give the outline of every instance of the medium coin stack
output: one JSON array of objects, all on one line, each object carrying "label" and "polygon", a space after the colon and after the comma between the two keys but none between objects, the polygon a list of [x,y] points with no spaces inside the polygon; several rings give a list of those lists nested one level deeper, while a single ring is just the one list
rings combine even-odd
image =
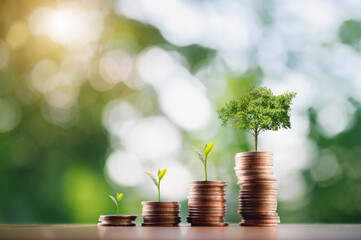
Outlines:
[{"label": "medium coin stack", "polygon": [[98,223],[98,226],[136,226],[136,223],[133,222],[137,219],[137,215],[101,215],[99,219],[100,222],[101,220],[101,223]]},{"label": "medium coin stack", "polygon": [[189,215],[186,222],[191,223],[191,226],[226,226],[229,224],[224,222],[224,218],[226,214],[226,205],[225,192],[226,182],[222,181],[193,181],[189,183],[188,204]]},{"label": "medium coin stack", "polygon": [[235,170],[238,180],[237,184],[241,187],[239,198],[239,212],[242,218],[241,226],[275,226],[281,221],[276,211],[277,209],[277,192],[278,188],[273,170],[273,152],[246,152],[236,154],[235,161]]},{"label": "medium coin stack", "polygon": [[143,218],[143,221],[142,226],[178,226],[181,221],[180,212],[180,203],[178,202],[142,202],[143,208],[142,214]]}]

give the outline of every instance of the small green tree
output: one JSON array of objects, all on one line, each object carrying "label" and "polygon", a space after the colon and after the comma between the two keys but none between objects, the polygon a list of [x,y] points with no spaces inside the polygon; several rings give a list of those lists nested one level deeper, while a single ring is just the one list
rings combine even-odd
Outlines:
[{"label": "small green tree", "polygon": [[158,190],[158,199],[160,203],[160,185],[161,181],[165,175],[167,171],[167,169],[161,170],[159,168],[158,172],[157,177],[158,175],[158,180],[155,178],[153,174],[146,172],[145,173],[151,178],[153,182],[156,186]]},{"label": "small green tree", "polygon": [[192,149],[197,155],[204,165],[205,171],[205,181],[208,181],[207,174],[207,162],[209,154],[210,154],[214,147],[215,143],[213,142],[212,141],[209,145],[205,144],[204,149],[204,156],[201,152],[201,151],[196,148],[192,146],[190,146]]},{"label": "small green tree", "polygon": [[251,88],[245,96],[240,97],[238,101],[231,101],[218,111],[218,115],[224,127],[227,123],[231,123],[235,127],[250,132],[254,137],[254,150],[257,151],[258,137],[261,132],[268,130],[276,131],[281,128],[287,129],[291,128],[290,117],[290,105],[292,104],[292,100],[297,94],[293,92],[288,92],[277,96],[273,94],[271,90],[265,87],[261,87],[257,88]]}]

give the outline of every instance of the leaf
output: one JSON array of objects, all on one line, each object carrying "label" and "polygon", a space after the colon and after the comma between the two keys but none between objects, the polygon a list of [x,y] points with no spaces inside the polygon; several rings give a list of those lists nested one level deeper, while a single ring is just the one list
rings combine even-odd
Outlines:
[{"label": "leaf", "polygon": [[123,195],[123,193],[119,193],[121,194],[117,193],[117,200],[118,202],[122,199]]},{"label": "leaf", "polygon": [[200,151],[196,148],[190,145],[190,146],[195,153],[196,151],[196,153],[201,161],[202,161],[203,164],[205,164],[205,158]]},{"label": "leaf", "polygon": [[215,146],[215,142],[211,142],[206,148],[205,151],[205,155],[208,156],[214,147]]},{"label": "leaf", "polygon": [[108,195],[113,201],[114,202],[117,207],[118,205],[118,203],[114,197],[110,195]]},{"label": "leaf", "polygon": [[157,180],[151,173],[145,172],[152,180],[154,184],[155,184],[158,188],[159,184]]},{"label": "leaf", "polygon": [[167,169],[165,169],[163,170],[158,173],[158,177],[159,181],[160,182],[165,175],[167,171]]},{"label": "leaf", "polygon": [[207,147],[207,143],[205,143],[204,150],[205,151]]}]

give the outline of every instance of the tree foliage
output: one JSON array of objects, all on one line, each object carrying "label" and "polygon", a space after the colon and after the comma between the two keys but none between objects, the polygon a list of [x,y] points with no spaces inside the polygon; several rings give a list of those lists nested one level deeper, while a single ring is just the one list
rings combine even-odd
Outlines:
[{"label": "tree foliage", "polygon": [[292,104],[292,100],[297,94],[293,92],[288,92],[277,96],[273,94],[271,90],[265,87],[251,88],[246,95],[240,97],[238,101],[233,100],[226,104],[226,106],[217,111],[223,126],[227,125],[229,123],[237,128],[248,131],[255,137],[255,151],[257,151],[258,135],[262,132],[268,130],[276,131],[282,128],[287,129],[291,128],[290,117],[290,105]]}]

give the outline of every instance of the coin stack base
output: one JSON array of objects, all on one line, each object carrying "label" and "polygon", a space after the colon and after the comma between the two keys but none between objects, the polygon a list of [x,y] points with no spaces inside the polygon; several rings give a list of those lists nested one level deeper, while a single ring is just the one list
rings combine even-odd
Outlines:
[{"label": "coin stack base", "polygon": [[187,218],[187,222],[191,224],[191,226],[206,226],[219,227],[228,226],[228,223],[224,223],[224,218],[226,214],[226,205],[225,192],[226,182],[222,181],[194,181],[189,183],[188,203],[189,215]]},{"label": "coin stack base", "polygon": [[277,194],[278,188],[273,170],[273,153],[269,152],[247,152],[245,153],[238,153],[235,158],[235,170],[238,180],[237,184],[241,187],[239,198],[239,212],[242,218],[241,226],[250,226],[267,227],[276,226],[281,221],[276,211],[277,209]]},{"label": "coin stack base", "polygon": [[136,223],[133,222],[137,219],[137,215],[101,215],[98,220],[102,222],[97,224],[99,225],[97,226],[121,226],[125,227],[136,226]]},{"label": "coin stack base", "polygon": [[143,221],[142,226],[158,226],[169,227],[178,226],[181,221],[180,212],[180,206],[179,202],[142,202],[143,208],[142,217],[143,215]]}]

